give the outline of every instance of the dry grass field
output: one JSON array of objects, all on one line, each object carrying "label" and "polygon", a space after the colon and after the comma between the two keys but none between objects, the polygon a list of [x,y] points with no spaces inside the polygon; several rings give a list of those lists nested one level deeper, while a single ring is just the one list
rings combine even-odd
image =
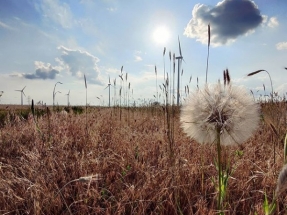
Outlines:
[{"label": "dry grass field", "polygon": [[[154,214],[217,214],[216,204],[218,191],[216,187],[217,173],[215,162],[217,155],[216,144],[200,144],[187,137],[180,126],[179,118],[180,110],[175,108],[169,111],[171,130],[168,131],[165,108],[158,106],[131,108],[88,108],[88,113],[78,114],[71,113],[67,115],[56,112],[43,110],[44,114],[34,119],[31,113],[25,118],[19,117],[14,108],[8,107],[0,110],[9,112],[0,130],[0,214]],[[276,187],[278,175],[284,164],[284,140],[286,132],[286,102],[282,101],[261,103],[261,115],[260,126],[254,135],[239,146],[222,146],[223,168],[228,169],[230,174],[224,205],[224,214],[244,215],[266,214],[264,207],[265,194],[270,204]],[[285,191],[276,200],[275,214],[287,214]]]}]

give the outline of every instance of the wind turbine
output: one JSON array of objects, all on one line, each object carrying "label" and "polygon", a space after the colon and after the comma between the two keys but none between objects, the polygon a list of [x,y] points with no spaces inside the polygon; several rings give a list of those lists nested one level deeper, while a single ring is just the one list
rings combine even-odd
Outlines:
[{"label": "wind turbine", "polygon": [[177,91],[177,106],[179,106],[179,101],[180,93],[179,88],[180,90],[180,67],[183,59],[184,62],[181,50],[181,47],[179,38],[178,36],[179,50],[180,56],[176,57],[176,58],[178,61],[178,76]]},{"label": "wind turbine", "polygon": [[104,89],[109,88],[109,108],[110,106],[110,89],[111,83],[110,82],[110,78],[109,76],[109,81],[108,86]]},{"label": "wind turbine", "polygon": [[4,92],[5,91],[0,91],[0,98],[1,98]]},{"label": "wind turbine", "polygon": [[54,104],[55,96],[57,92],[55,94],[55,89],[57,84],[59,83],[60,84],[64,84],[61,82],[56,82],[55,86],[54,84],[53,95],[53,107],[54,109]]},{"label": "wind turbine", "polygon": [[26,87],[26,86],[21,90],[14,90],[17,91],[21,92],[21,105],[23,105],[23,95],[26,96],[24,92],[24,90]]},{"label": "wind turbine", "polygon": [[69,101],[70,89],[69,92],[65,95],[67,95],[67,104],[69,108],[69,103],[70,105]]}]

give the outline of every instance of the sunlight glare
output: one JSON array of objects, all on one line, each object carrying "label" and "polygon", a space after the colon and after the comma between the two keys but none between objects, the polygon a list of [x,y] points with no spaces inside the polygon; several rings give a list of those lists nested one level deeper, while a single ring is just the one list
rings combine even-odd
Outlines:
[{"label": "sunlight glare", "polygon": [[170,36],[169,30],[164,26],[160,26],[162,27],[159,27],[154,31],[153,36],[154,41],[158,44],[165,44],[168,40]]}]

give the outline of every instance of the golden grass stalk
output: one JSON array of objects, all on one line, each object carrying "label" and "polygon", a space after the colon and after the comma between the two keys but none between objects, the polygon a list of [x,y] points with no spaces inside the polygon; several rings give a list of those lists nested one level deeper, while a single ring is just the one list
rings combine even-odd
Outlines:
[{"label": "golden grass stalk", "polygon": [[165,80],[165,58],[164,58],[166,50],[166,47],[164,47],[163,53],[163,57],[164,71],[164,82]]},{"label": "golden grass stalk", "polygon": [[287,164],[287,133],[286,133],[284,141],[284,165]]},{"label": "golden grass stalk", "polygon": [[206,74],[206,84],[207,82],[208,69],[209,61],[209,55],[210,41],[210,24],[208,24],[208,50],[207,59]]},{"label": "golden grass stalk", "polygon": [[224,82],[224,86],[229,85],[231,80],[230,78],[229,71],[228,69],[227,69],[223,71]]},{"label": "golden grass stalk", "polygon": [[226,69],[226,73],[227,85],[229,85],[231,80],[230,76],[229,71],[230,70]]},{"label": "golden grass stalk", "polygon": [[87,90],[87,85],[85,73],[84,75],[85,87]]},{"label": "golden grass stalk", "polygon": [[174,90],[175,82],[175,60],[176,58],[174,53],[173,55],[173,85],[172,89],[173,87],[172,92],[173,90],[172,95],[172,104],[174,107],[174,97],[175,97],[174,93],[175,89]]},{"label": "golden grass stalk", "polygon": [[282,169],[279,174],[277,182],[277,186],[275,192],[275,197],[278,198],[282,192],[284,192],[287,188],[287,165],[284,165]]},{"label": "golden grass stalk", "polygon": [[264,71],[268,74],[270,80],[271,86],[271,100],[273,103],[273,97],[274,93],[273,89],[273,85],[271,77],[268,71],[266,70],[260,69],[262,70],[258,70],[254,72],[249,73],[247,76],[252,76],[261,72]]},{"label": "golden grass stalk", "polygon": [[87,114],[87,104],[88,106],[87,99],[87,83],[85,74],[84,73],[84,78],[86,93],[86,107],[85,105],[86,112],[85,110],[86,114],[85,113],[86,116],[86,137],[88,137],[88,129]]},{"label": "golden grass stalk", "polygon": [[155,64],[155,68],[156,82],[156,100],[158,103],[158,92],[157,79],[157,68]]}]

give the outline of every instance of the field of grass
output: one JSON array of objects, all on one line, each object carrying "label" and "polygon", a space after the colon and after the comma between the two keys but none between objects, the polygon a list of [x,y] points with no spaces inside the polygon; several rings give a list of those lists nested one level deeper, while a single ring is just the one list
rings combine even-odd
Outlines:
[{"label": "field of grass", "polygon": [[[31,112],[23,119],[11,106],[0,110],[6,113],[0,132],[0,214],[158,214],[216,214],[217,191],[216,186],[217,171],[215,162],[217,155],[216,144],[199,144],[187,137],[180,127],[179,117],[180,109],[174,108],[170,115],[173,143],[170,142],[165,109],[159,105],[133,108],[88,108],[87,114],[76,114],[72,112],[67,115],[57,112],[42,110],[44,114],[34,119]],[[231,166],[224,206],[224,214],[265,214],[264,207],[265,193],[270,204],[277,184],[278,175],[284,163],[284,140],[286,132],[286,102],[262,103],[261,108],[262,117],[258,131],[242,145],[222,147],[223,167]],[[276,214],[287,214],[285,192],[277,199]]]}]

